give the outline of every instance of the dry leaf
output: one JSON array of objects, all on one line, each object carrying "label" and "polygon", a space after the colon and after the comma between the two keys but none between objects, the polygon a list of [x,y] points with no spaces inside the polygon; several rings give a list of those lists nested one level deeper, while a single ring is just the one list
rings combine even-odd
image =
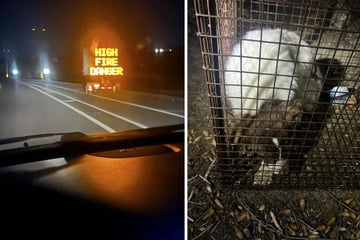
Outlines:
[{"label": "dry leaf", "polygon": [[249,215],[247,211],[243,211],[239,216],[237,220],[239,222],[243,220],[248,218]]},{"label": "dry leaf", "polygon": [[322,225],[318,225],[315,229],[320,232],[324,232],[327,228],[328,227],[324,224],[320,224]]},{"label": "dry leaf", "polygon": [[297,224],[295,223],[290,222],[288,225],[290,229],[291,228],[293,230],[297,230],[298,228]]},{"label": "dry leaf", "polygon": [[206,138],[207,137],[209,136],[209,132],[207,130],[203,130],[203,134]]},{"label": "dry leaf", "polygon": [[341,216],[345,217],[349,217],[350,215],[351,214],[347,211],[345,211],[341,213]]},{"label": "dry leaf", "polygon": [[310,240],[311,239],[316,239],[320,237],[319,235],[312,233],[308,236]]},{"label": "dry leaf", "polygon": [[304,199],[300,199],[299,204],[301,211],[304,211],[305,207],[305,200]]},{"label": "dry leaf", "polygon": [[292,236],[296,236],[296,231],[293,229],[289,227],[288,228],[289,234]]},{"label": "dry leaf", "polygon": [[349,198],[345,200],[344,199],[344,203],[346,203],[348,205],[354,200],[353,197],[351,197]]},{"label": "dry leaf", "polygon": [[347,103],[347,104],[351,106],[351,107],[355,107],[356,103],[357,105],[357,100],[355,95],[352,95],[348,98]]},{"label": "dry leaf", "polygon": [[239,217],[240,213],[238,209],[235,209],[230,212],[230,216],[231,216],[236,219]]},{"label": "dry leaf", "polygon": [[263,204],[259,206],[259,211],[261,211],[261,212],[265,210],[265,204]]},{"label": "dry leaf", "polygon": [[212,193],[212,189],[211,185],[207,184],[206,185],[206,190],[210,193]]},{"label": "dry leaf", "polygon": [[357,205],[357,201],[353,199],[349,204],[349,205],[351,208],[355,208]]},{"label": "dry leaf", "polygon": [[223,210],[224,207],[222,203],[221,203],[219,199],[216,198],[214,201],[218,207],[222,208]]},{"label": "dry leaf", "polygon": [[215,211],[215,209],[211,208],[210,208],[202,219],[205,220],[214,215]]},{"label": "dry leaf", "polygon": [[326,234],[330,231],[331,227],[332,226],[327,226],[327,227],[324,232]]},{"label": "dry leaf", "polygon": [[212,146],[216,146],[216,141],[214,137],[212,141]]},{"label": "dry leaf", "polygon": [[285,215],[289,215],[291,213],[291,209],[287,208],[285,209],[283,209],[280,213],[284,214]]},{"label": "dry leaf", "polygon": [[205,151],[205,152],[200,156],[205,157],[209,155],[209,151]]},{"label": "dry leaf", "polygon": [[194,141],[192,142],[194,143],[198,142],[202,137],[201,135],[197,137],[196,137]]},{"label": "dry leaf", "polygon": [[327,224],[329,225],[333,224],[336,220],[336,218],[337,217],[334,216],[330,217]]},{"label": "dry leaf", "polygon": [[243,235],[243,234],[241,230],[236,226],[234,226],[235,234],[237,238],[242,240],[243,238],[244,240]]},{"label": "dry leaf", "polygon": [[352,211],[349,212],[351,218],[356,219],[357,217],[357,215]]}]

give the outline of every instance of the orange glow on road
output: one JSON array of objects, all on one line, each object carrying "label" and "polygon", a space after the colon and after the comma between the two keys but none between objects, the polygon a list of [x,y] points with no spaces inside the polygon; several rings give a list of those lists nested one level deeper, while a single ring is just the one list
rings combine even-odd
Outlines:
[{"label": "orange glow on road", "polygon": [[175,155],[173,152],[169,154],[159,155],[153,158],[147,157],[140,157],[117,159],[111,159],[99,157],[94,158],[89,155],[85,155],[78,160],[74,166],[77,170],[78,175],[82,185],[86,188],[88,193],[94,197],[109,203],[114,206],[125,210],[137,212],[158,212],[172,207],[172,204],[177,198],[182,196],[183,190],[183,153],[178,151]]}]

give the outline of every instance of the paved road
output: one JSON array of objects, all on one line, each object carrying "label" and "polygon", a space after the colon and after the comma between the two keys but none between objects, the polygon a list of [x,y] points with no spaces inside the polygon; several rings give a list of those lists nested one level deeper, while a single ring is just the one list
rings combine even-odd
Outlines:
[{"label": "paved road", "polygon": [[115,94],[109,93],[103,93],[87,95],[80,84],[40,80],[26,80],[22,81],[8,80],[2,80],[0,90],[0,138],[5,138],[43,133],[64,132],[80,131],[86,134],[105,132],[123,131],[128,130],[161,126],[184,123],[184,99],[180,97],[139,92],[121,91]]}]

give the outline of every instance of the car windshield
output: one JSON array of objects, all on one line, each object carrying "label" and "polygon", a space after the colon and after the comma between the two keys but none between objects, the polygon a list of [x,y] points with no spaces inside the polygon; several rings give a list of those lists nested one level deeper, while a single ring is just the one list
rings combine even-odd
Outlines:
[{"label": "car windshield", "polygon": [[2,196],[0,202],[2,217],[6,222],[1,230],[8,230],[13,238],[23,238],[35,233],[38,240],[44,234],[46,239],[56,235],[86,238],[101,235],[100,239],[184,239],[184,111],[184,46],[185,6],[184,1],[148,0],[89,0],[85,1],[67,0],[12,0],[1,3],[0,26],[0,185]]},{"label": "car windshield", "polygon": [[0,41],[1,45],[0,64],[0,139],[6,139],[32,135],[77,132],[88,134],[125,131],[180,124],[184,124],[184,1],[119,1],[113,0],[65,1],[45,1],[41,0],[29,1],[14,0],[2,3],[2,13],[0,17]]}]

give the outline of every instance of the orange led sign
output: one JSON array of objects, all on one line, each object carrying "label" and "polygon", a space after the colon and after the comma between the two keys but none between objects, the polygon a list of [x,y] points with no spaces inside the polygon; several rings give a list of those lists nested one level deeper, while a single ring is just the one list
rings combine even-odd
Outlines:
[{"label": "orange led sign", "polygon": [[95,66],[90,68],[90,75],[123,75],[123,68],[119,66],[118,65],[118,49],[116,48],[96,48],[95,47],[94,52],[95,57],[93,62]]},{"label": "orange led sign", "polygon": [[116,48],[95,48],[94,53],[95,51],[95,56],[98,57],[117,57],[118,55],[118,49]]}]

